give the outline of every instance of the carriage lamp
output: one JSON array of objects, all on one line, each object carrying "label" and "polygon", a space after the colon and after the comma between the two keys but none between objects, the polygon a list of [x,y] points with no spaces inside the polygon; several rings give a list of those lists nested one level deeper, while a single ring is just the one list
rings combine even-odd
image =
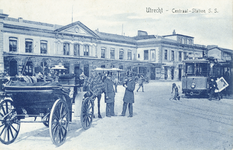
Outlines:
[{"label": "carriage lamp", "polygon": [[194,83],[193,84],[192,82],[191,87],[193,90],[196,86],[196,84]]}]

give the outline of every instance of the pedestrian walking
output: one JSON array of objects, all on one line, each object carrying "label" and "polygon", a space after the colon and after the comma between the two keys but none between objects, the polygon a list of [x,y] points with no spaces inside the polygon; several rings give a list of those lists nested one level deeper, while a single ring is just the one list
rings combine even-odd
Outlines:
[{"label": "pedestrian walking", "polygon": [[142,92],[144,92],[144,89],[143,84],[145,79],[144,79],[143,75],[141,75],[138,80],[139,88],[138,86],[137,93],[138,91],[142,86]]},{"label": "pedestrian walking", "polygon": [[105,86],[105,95],[106,111],[106,116],[108,117],[115,116],[114,109],[115,96],[114,85],[113,81],[111,80],[111,76],[110,72],[107,76],[107,77],[104,82]]},{"label": "pedestrian walking", "polygon": [[172,85],[172,92],[171,92],[172,94],[174,90],[173,100],[180,100],[180,98],[178,88],[176,84],[174,82]]},{"label": "pedestrian walking", "polygon": [[124,104],[123,102],[123,109],[121,115],[121,116],[125,116],[126,110],[128,105],[129,113],[129,117],[133,117],[133,108],[134,98],[135,82],[132,77],[132,73],[130,73],[128,79],[123,85],[125,88],[125,92],[123,100]]},{"label": "pedestrian walking", "polygon": [[220,101],[221,98],[218,91],[216,94],[215,90],[218,90],[217,84],[215,80],[213,79],[215,78],[211,78],[209,84],[209,98],[210,102],[213,98],[218,98]]}]

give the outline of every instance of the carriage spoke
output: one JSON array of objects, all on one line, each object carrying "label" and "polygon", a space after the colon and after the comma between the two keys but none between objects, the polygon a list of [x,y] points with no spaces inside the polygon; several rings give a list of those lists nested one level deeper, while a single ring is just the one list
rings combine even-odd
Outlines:
[{"label": "carriage spoke", "polygon": [[6,102],[6,115],[8,112],[8,102]]},{"label": "carriage spoke", "polygon": [[5,125],[2,131],[1,130],[0,137],[4,131],[6,127]]},{"label": "carriage spoke", "polygon": [[63,104],[62,102],[58,108],[59,108],[59,117],[61,117],[63,109]]},{"label": "carriage spoke", "polygon": [[5,125],[6,124],[2,124],[1,126],[0,124],[0,128]]},{"label": "carriage spoke", "polygon": [[11,128],[9,126],[9,128],[12,138],[14,137],[13,133]]},{"label": "carriage spoke", "polygon": [[6,132],[7,128],[8,127],[4,128],[4,135],[2,136],[5,138],[3,138],[5,142],[6,137],[6,134],[7,130]]},{"label": "carriage spoke", "polygon": [[14,127],[11,123],[11,127],[17,132],[18,132]]},{"label": "carriage spoke", "polygon": [[67,111],[61,118],[62,118],[63,120],[64,116],[65,118],[68,113]]},{"label": "carriage spoke", "polygon": [[3,109],[3,114],[6,115],[5,109],[4,109],[3,105],[1,105],[2,111]]}]

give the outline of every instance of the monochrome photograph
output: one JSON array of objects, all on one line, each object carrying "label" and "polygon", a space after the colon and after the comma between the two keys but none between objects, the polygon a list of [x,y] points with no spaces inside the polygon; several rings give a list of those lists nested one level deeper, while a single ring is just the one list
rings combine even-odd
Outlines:
[{"label": "monochrome photograph", "polygon": [[7,150],[139,150],[233,150],[233,90],[232,86],[233,60],[233,13],[231,0],[218,1],[214,0],[199,1],[191,0],[166,0],[162,1],[150,0],[131,0],[127,1],[119,0],[85,0],[0,0],[0,150]]}]

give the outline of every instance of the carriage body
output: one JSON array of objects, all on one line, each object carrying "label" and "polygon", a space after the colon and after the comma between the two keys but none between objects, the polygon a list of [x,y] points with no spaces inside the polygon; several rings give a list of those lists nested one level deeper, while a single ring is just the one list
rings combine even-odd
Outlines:
[{"label": "carriage body", "polygon": [[[72,121],[72,104],[71,99],[69,96],[70,88],[81,85],[66,84],[68,83],[63,81],[63,85],[57,82],[44,83],[39,82],[34,84],[30,84],[25,86],[25,83],[17,82],[16,86],[10,82],[3,84],[1,89],[0,118],[0,140],[2,143],[7,145],[13,143],[17,137],[19,133],[21,123],[44,123],[45,126],[49,127],[50,137],[53,142],[57,147],[65,143],[68,132],[68,126],[70,121]],[[89,97],[82,100],[80,120],[83,129],[87,129],[91,127],[94,108],[93,101]],[[35,117],[34,121],[28,121],[24,119],[28,117]],[[37,118],[41,118],[41,120],[37,121]]]}]

